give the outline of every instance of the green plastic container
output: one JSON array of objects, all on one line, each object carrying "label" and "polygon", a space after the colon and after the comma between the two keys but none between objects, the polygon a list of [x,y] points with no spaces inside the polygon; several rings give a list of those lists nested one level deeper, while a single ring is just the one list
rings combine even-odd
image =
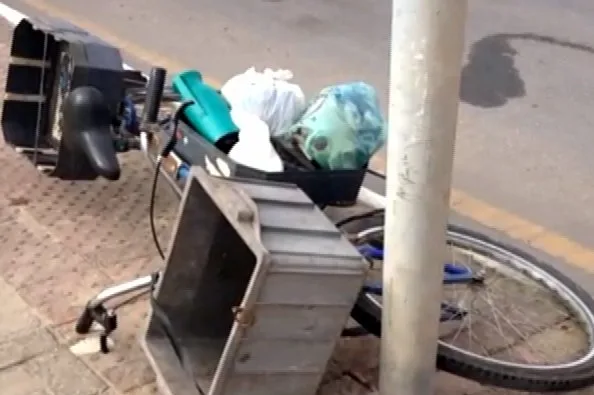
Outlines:
[{"label": "green plastic container", "polygon": [[196,70],[185,70],[176,75],[173,79],[173,87],[176,93],[180,95],[183,100],[192,100],[195,102],[184,110],[184,115],[190,125],[203,137],[209,142],[225,153],[238,141],[238,127],[233,123],[230,113],[230,106],[223,96],[215,89],[204,82],[201,73]]}]

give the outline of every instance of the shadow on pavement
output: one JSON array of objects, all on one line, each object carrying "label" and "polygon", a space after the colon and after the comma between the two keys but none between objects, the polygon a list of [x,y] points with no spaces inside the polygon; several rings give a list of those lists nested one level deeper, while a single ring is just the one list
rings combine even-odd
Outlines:
[{"label": "shadow on pavement", "polygon": [[526,96],[525,84],[515,64],[515,57],[518,53],[510,43],[514,40],[527,40],[581,51],[594,54],[594,48],[586,45],[532,33],[509,34],[503,33],[484,37],[473,44],[466,64],[462,71],[462,77],[460,95],[461,100],[466,103],[477,107],[490,108],[500,107],[506,104],[510,99]]}]

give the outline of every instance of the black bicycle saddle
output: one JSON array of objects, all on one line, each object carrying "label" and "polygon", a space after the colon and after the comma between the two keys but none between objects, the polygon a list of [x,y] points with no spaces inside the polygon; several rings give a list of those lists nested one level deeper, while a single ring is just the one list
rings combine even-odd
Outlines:
[{"label": "black bicycle saddle", "polygon": [[64,142],[71,151],[84,153],[93,169],[101,176],[109,180],[115,180],[119,179],[121,171],[111,132],[111,113],[102,93],[94,87],[88,86],[82,86],[71,91],[64,101],[62,108],[63,117],[62,122],[62,127]]}]

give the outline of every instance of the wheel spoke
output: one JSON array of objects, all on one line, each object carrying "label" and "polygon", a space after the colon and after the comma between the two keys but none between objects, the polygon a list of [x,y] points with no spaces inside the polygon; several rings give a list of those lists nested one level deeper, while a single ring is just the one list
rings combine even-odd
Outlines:
[{"label": "wheel spoke", "polygon": [[[445,320],[443,324],[455,322],[459,325],[440,337],[441,343],[471,357],[488,359],[500,364],[523,368],[569,366],[581,357],[594,359],[592,347],[594,315],[564,283],[538,266],[502,248],[468,236],[448,232],[449,261],[458,266],[465,267],[476,273],[481,273],[483,281],[479,284],[459,284],[446,286],[444,303],[465,312],[464,316],[454,320]],[[555,360],[547,360],[547,353],[540,349],[538,342],[533,342],[533,337],[549,331],[560,323],[579,316],[578,325],[582,330],[584,341],[582,349],[568,350],[572,360],[566,361],[567,355],[555,355]],[[368,228],[354,239],[375,242],[377,246],[383,239],[383,227]],[[374,297],[374,302],[381,308],[381,297]],[[537,365],[535,360],[543,359],[543,364]],[[464,291],[458,288],[464,286]]]}]

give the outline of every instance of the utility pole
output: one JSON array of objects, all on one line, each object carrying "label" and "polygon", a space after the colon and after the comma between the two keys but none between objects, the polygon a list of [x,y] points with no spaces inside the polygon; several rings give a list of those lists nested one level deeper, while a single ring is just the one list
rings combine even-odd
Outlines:
[{"label": "utility pole", "polygon": [[381,352],[380,391],[382,395],[432,395],[434,391],[435,366],[443,275],[443,263],[446,256],[445,233],[448,216],[459,94],[461,63],[463,54],[467,0],[393,0],[390,85],[385,245],[386,253],[383,270],[383,306]]}]

